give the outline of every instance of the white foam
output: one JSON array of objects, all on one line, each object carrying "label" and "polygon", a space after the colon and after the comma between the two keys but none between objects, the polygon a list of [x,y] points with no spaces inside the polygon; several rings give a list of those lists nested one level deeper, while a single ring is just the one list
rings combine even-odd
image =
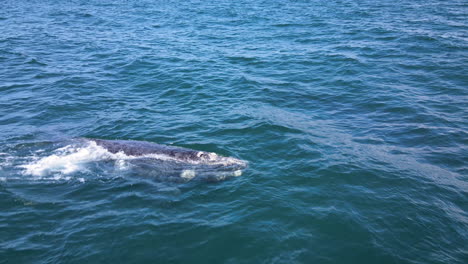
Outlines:
[{"label": "white foam", "polygon": [[130,165],[126,160],[122,159],[117,159],[115,162],[115,167],[120,170],[128,170],[130,167]]},{"label": "white foam", "polygon": [[1,158],[3,159],[0,159],[0,170],[2,170],[4,166],[5,167],[11,166],[13,164],[13,160],[14,158],[7,153],[0,153],[0,156],[6,156]]},{"label": "white foam", "polygon": [[180,176],[183,178],[190,180],[194,178],[196,175],[195,171],[193,170],[183,170]]},{"label": "white foam", "polygon": [[42,176],[46,174],[56,172],[64,174],[69,174],[83,169],[83,165],[90,162],[106,159],[113,158],[112,155],[116,155],[109,152],[102,147],[98,146],[94,142],[90,142],[87,146],[79,147],[70,145],[56,150],[54,154],[51,155],[22,166],[25,170],[25,174],[30,174],[36,176]]}]

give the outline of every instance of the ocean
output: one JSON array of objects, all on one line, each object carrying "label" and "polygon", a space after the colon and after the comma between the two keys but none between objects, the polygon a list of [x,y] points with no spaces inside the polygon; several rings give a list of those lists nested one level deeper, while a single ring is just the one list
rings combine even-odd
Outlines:
[{"label": "ocean", "polygon": [[[468,263],[468,5],[466,1],[411,0],[249,1],[163,1],[137,0],[12,1],[0,1],[0,263],[416,263]],[[141,141],[211,153],[247,164],[233,174],[223,174],[224,166],[207,168],[155,156],[140,158],[102,148],[86,139]],[[209,180],[201,176],[208,172],[218,176]]]}]

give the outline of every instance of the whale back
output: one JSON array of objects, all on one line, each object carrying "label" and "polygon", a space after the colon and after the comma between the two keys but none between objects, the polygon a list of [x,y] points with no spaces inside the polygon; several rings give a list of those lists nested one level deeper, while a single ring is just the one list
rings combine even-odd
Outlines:
[{"label": "whale back", "polygon": [[134,156],[141,156],[151,154],[162,154],[177,158],[179,157],[196,158],[199,151],[197,151],[180,147],[167,146],[149,142],[142,141],[122,140],[111,140],[93,139],[89,139],[95,142],[99,146],[103,147],[110,152],[116,154],[114,153],[122,152],[127,155]]},{"label": "whale back", "polygon": [[216,153],[200,151],[179,147],[163,145],[151,142],[127,140],[113,140],[91,139],[87,139],[104,148],[108,151],[114,154],[119,153],[123,153],[128,156],[139,157],[164,156],[174,161],[210,165],[218,165],[229,166],[234,165],[244,167],[247,165],[245,161],[240,160],[230,157],[225,157],[217,155]]}]

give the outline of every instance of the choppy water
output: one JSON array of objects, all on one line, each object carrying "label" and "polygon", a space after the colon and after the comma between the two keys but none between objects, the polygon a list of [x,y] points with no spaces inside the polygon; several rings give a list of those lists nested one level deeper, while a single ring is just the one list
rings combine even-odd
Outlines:
[{"label": "choppy water", "polygon": [[[0,263],[400,263],[468,263],[467,91],[468,85],[468,6],[466,1],[405,0],[383,1],[26,1],[0,1]],[[147,169],[135,170],[122,158],[103,161],[101,152],[69,143],[80,137],[140,140],[212,152],[250,162],[242,176],[214,182],[192,180],[181,182],[152,177]]]}]

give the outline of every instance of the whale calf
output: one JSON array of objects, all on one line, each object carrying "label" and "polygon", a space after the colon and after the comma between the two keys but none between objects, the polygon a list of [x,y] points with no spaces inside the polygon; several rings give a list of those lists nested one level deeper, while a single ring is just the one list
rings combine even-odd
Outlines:
[{"label": "whale calf", "polygon": [[224,165],[228,166],[230,165],[247,166],[246,162],[232,157],[224,157],[212,152],[199,151],[181,147],[162,145],[145,141],[121,140],[87,139],[106,149],[108,151],[115,154],[118,153],[123,153],[126,155],[136,157],[152,157],[180,162],[184,162],[193,164],[214,165]]},{"label": "whale calf", "polygon": [[247,162],[233,157],[226,157],[210,152],[201,151],[180,147],[162,145],[150,142],[129,140],[110,140],[90,138],[76,138],[67,141],[54,143],[48,146],[49,150],[43,150],[39,152],[42,157],[35,157],[27,164],[22,165],[25,174],[41,177],[62,175],[80,174],[93,172],[99,175],[105,174],[118,175],[132,175],[148,177],[166,181],[187,181],[195,178],[213,181],[223,180],[233,176],[240,176],[247,166]]},{"label": "whale calf", "polygon": [[240,176],[242,172],[247,166],[247,162],[236,158],[221,156],[215,153],[195,150],[181,147],[163,145],[146,141],[124,140],[110,140],[87,138],[86,140],[92,142],[113,154],[123,154],[128,157],[131,157],[133,164],[138,164],[141,173],[155,175],[159,178],[181,178],[186,180],[190,180],[195,177],[213,180],[220,180],[232,176]]}]

